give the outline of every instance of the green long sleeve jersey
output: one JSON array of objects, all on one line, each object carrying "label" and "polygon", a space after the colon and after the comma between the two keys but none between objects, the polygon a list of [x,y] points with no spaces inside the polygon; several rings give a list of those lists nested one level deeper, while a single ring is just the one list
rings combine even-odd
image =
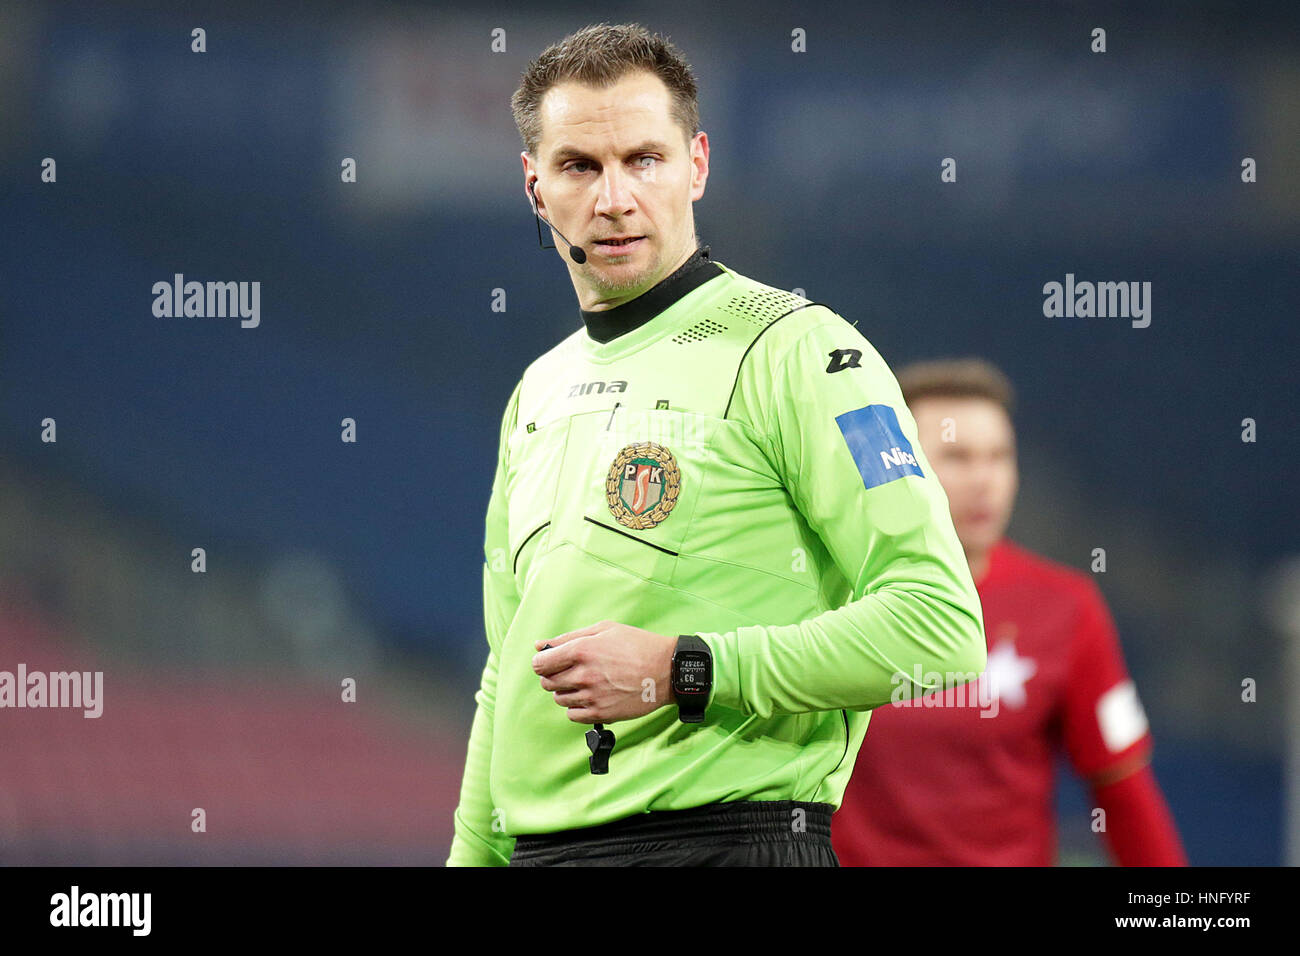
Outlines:
[{"label": "green long sleeve jersey", "polygon": [[[985,643],[979,599],[950,517],[946,495],[933,474],[891,370],[861,333],[833,310],[706,261],[692,288],[646,322],[602,344],[581,328],[529,366],[507,402],[486,521],[483,597],[488,653],[479,688],[448,865],[507,865],[517,836],[591,826],[636,814],[740,800],[800,800],[839,805],[874,707],[933,688],[944,674],[973,676],[985,668]],[[697,633],[713,652],[714,684],[703,723],[682,724],[673,705],[609,726],[618,735],[606,775],[591,774],[583,725],[570,720],[531,668],[535,641],[609,619],[665,635]]]}]

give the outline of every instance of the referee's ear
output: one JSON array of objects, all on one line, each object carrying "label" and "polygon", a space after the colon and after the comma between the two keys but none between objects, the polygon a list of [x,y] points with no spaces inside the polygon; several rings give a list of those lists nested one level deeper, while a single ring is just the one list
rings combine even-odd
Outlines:
[{"label": "referee's ear", "polygon": [[520,153],[525,179],[524,189],[526,198],[536,214],[539,207],[536,192],[536,185],[538,178],[531,157],[526,150]]}]

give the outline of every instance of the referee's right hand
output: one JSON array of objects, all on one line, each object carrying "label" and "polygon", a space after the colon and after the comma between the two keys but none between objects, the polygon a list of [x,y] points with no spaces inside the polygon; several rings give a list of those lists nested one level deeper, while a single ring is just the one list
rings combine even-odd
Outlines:
[{"label": "referee's right hand", "polygon": [[605,723],[642,716],[673,702],[671,687],[671,663],[678,638],[607,620],[536,643],[539,652],[533,657],[533,669],[540,676],[542,689],[553,693],[556,704],[565,707],[570,720],[581,723]]}]

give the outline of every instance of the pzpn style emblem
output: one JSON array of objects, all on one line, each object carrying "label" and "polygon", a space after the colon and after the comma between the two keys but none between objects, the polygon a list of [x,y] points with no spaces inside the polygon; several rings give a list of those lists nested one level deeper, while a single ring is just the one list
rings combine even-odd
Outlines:
[{"label": "pzpn style emblem", "polygon": [[644,530],[655,526],[664,520],[675,506],[680,492],[681,474],[674,457],[668,449],[654,442],[642,442],[625,446],[615,458],[607,477],[607,501],[612,514],[619,523],[634,530]]}]

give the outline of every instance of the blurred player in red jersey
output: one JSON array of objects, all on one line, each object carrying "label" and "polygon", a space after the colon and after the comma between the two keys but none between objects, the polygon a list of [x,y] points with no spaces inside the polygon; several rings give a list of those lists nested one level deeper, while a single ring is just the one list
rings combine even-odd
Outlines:
[{"label": "blurred player in red jersey", "polygon": [[1091,789],[1095,807],[1105,810],[1105,838],[1120,865],[1187,865],[1180,839],[1149,764],[1152,742],[1147,720],[1123,660],[1116,631],[1099,588],[1090,576],[1038,556],[1004,538],[1018,484],[1010,384],[999,370],[980,359],[921,362],[898,372],[899,385],[917,424],[923,450],[948,496],[953,520],[981,598],[988,646],[987,668],[979,683],[875,708],[841,807],[832,817],[833,847],[843,865],[1052,865],[1056,854],[1053,757],[1060,747]]}]

